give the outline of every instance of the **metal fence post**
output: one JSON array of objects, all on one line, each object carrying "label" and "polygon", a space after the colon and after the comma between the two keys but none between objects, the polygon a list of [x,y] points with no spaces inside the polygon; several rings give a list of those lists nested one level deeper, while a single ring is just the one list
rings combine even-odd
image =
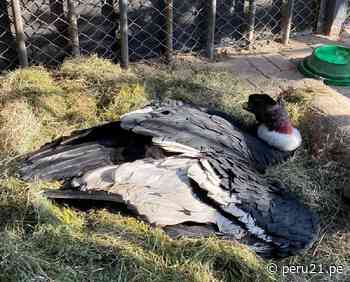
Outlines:
[{"label": "metal fence post", "polygon": [[283,20],[282,21],[283,25],[282,32],[282,42],[285,46],[286,45],[289,43],[291,28],[292,24],[293,12],[294,4],[294,0],[288,0],[286,10],[283,16]]},{"label": "metal fence post", "polygon": [[70,35],[72,50],[73,57],[74,56],[80,56],[79,36],[78,31],[77,16],[74,3],[74,0],[67,0],[68,8],[68,9],[69,31]]},{"label": "metal fence post", "polygon": [[127,69],[129,65],[129,57],[128,36],[128,0],[121,0],[119,1],[120,11],[120,21],[121,29],[120,27],[121,37],[121,67],[125,69]]},{"label": "metal fence post", "polygon": [[209,4],[208,23],[208,29],[207,48],[207,54],[208,58],[212,60],[214,57],[215,30],[216,18],[216,0],[211,0]]},{"label": "metal fence post", "polygon": [[165,26],[166,32],[166,55],[165,53],[166,59],[166,61],[169,65],[172,61],[173,51],[173,0],[166,0],[165,3],[166,7],[165,8],[165,22],[166,28]]},{"label": "metal fence post", "polygon": [[27,67],[28,65],[28,58],[27,51],[25,43],[25,39],[23,27],[22,15],[19,0],[12,0],[12,8],[14,19],[14,23],[16,35],[17,49],[19,61],[21,66],[23,67]]}]

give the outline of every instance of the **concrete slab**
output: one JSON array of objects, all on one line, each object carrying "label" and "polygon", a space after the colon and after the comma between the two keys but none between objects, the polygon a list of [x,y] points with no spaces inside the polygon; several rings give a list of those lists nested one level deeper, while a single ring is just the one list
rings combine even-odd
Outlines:
[{"label": "concrete slab", "polygon": [[287,71],[296,69],[295,68],[295,64],[294,64],[287,58],[278,53],[274,53],[276,54],[272,54],[264,55],[265,58],[274,65],[282,71]]},{"label": "concrete slab", "polygon": [[219,62],[213,64],[214,68],[231,72],[236,75],[243,79],[256,76],[261,74],[252,64],[251,65],[245,56],[241,57],[227,60]]},{"label": "concrete slab", "polygon": [[274,74],[280,72],[280,69],[277,67],[264,57],[262,56],[256,57],[258,56],[249,56],[248,59],[249,63],[253,66],[263,75],[267,77],[268,77],[272,74]]}]

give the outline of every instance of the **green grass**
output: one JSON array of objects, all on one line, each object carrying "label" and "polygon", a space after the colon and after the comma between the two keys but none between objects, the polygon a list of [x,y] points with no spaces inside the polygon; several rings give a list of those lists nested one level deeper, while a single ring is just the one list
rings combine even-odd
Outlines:
[{"label": "green grass", "polygon": [[[246,112],[241,107],[250,93],[245,82],[233,80],[230,73],[196,69],[189,66],[177,66],[172,69],[134,66],[127,73],[109,61],[93,57],[68,60],[57,70],[49,71],[41,67],[34,67],[9,73],[0,79],[0,237],[0,281],[249,281],[294,280],[294,276],[270,275],[266,270],[267,261],[258,258],[243,245],[214,238],[171,240],[161,229],[152,227],[138,220],[107,210],[95,208],[85,212],[50,202],[39,194],[42,189],[59,188],[59,183],[26,183],[17,179],[13,173],[15,169],[13,160],[19,155],[30,151],[59,136],[68,134],[73,130],[87,127],[106,121],[117,119],[124,113],[142,106],[155,97],[181,99],[195,104],[225,111],[248,126],[254,122],[253,116]],[[269,171],[266,177],[281,179],[308,205],[320,214],[323,228],[320,241],[305,255],[277,261],[278,265],[289,264],[307,264],[314,263],[350,265],[350,258],[349,212],[341,205],[337,191],[343,184],[346,172],[337,163],[316,161],[309,155],[307,138],[308,128],[304,115],[308,105],[310,89],[297,89],[287,101],[287,108],[295,123],[301,128],[306,140],[303,149],[289,161]],[[305,280],[315,281],[326,280],[327,275],[302,275]],[[346,276],[338,276],[339,282]]]}]

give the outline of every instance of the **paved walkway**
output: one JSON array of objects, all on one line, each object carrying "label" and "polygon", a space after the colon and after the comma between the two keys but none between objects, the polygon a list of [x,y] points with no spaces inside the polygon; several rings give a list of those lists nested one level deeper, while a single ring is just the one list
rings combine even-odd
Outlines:
[{"label": "paved walkway", "polygon": [[[278,44],[271,46],[259,48],[259,50],[255,50],[254,54],[248,53],[235,53],[225,56],[225,59],[221,60],[214,64],[217,68],[228,70],[239,78],[246,80],[254,91],[260,92],[262,91],[267,93],[276,92],[279,88],[283,87],[283,80],[287,81],[287,85],[293,84],[293,81],[299,81],[305,78],[297,69],[297,65],[302,59],[311,54],[314,48],[321,44],[330,43],[334,44],[337,43],[323,37],[312,36],[298,38],[291,41],[288,47]],[[350,87],[331,87],[340,93],[350,98]],[[342,43],[350,46],[350,39]]]}]

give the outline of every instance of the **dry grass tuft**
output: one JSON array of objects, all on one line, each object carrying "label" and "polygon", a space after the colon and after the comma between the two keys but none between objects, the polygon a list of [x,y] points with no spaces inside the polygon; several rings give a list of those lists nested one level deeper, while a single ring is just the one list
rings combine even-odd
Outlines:
[{"label": "dry grass tuft", "polygon": [[73,59],[66,60],[62,65],[60,69],[60,74],[66,77],[73,79],[81,78],[91,85],[119,81],[128,81],[131,79],[136,79],[135,75],[131,72],[125,71],[121,69],[119,65],[114,64],[109,60],[100,58],[95,55],[94,56],[77,58]]},{"label": "dry grass tuft", "polygon": [[3,79],[1,86],[1,90],[8,95],[2,95],[2,99],[0,100],[7,99],[25,96],[33,100],[42,95],[49,95],[53,94],[62,93],[61,88],[55,82],[51,74],[42,67],[32,67],[24,69],[20,69],[10,73]]},{"label": "dry grass tuft", "polygon": [[42,123],[34,114],[30,105],[24,99],[6,103],[0,110],[0,147],[1,155],[7,155],[22,154],[33,149],[42,127]]},{"label": "dry grass tuft", "polygon": [[103,119],[108,120],[118,120],[122,114],[138,109],[146,105],[148,101],[145,95],[144,87],[139,84],[133,84],[129,85],[122,85],[120,89],[117,90],[114,94],[109,97],[104,97],[105,101],[104,100],[105,106],[103,106],[101,115]]},{"label": "dry grass tuft", "polygon": [[73,123],[77,123],[82,125],[85,127],[95,125],[99,120],[97,116],[98,107],[97,106],[97,100],[95,97],[81,94],[74,95],[67,95],[66,99],[67,99],[68,110],[67,110],[65,118],[70,120]]},{"label": "dry grass tuft", "polygon": [[68,109],[64,96],[60,94],[53,94],[51,95],[38,97],[33,106],[37,114],[43,118],[47,117],[52,118],[62,119],[65,115]]}]

